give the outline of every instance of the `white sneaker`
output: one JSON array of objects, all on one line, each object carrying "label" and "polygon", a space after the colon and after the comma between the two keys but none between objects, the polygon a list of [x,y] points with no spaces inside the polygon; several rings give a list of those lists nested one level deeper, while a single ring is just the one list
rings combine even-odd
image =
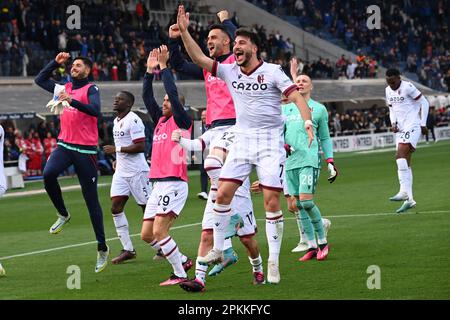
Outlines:
[{"label": "white sneaker", "polygon": [[98,273],[102,271],[106,268],[108,260],[109,254],[109,247],[107,247],[107,251],[98,251],[97,258],[96,266],[95,269],[95,273]]},{"label": "white sneaker", "polygon": [[278,264],[277,264],[273,261],[268,261],[268,265],[267,282],[274,284],[278,284],[280,281],[280,276]]},{"label": "white sneaker", "polygon": [[64,225],[69,222],[71,218],[70,214],[69,212],[67,217],[63,216],[58,213],[57,215],[58,217],[57,221],[51,226],[49,232],[52,234],[56,234],[62,231]]},{"label": "white sneaker", "polygon": [[0,277],[1,277],[6,275],[6,271],[3,267],[1,263],[0,264]]},{"label": "white sneaker", "polygon": [[325,237],[327,237],[328,232],[331,226],[331,221],[329,219],[323,218],[323,225],[325,233]]},{"label": "white sneaker", "polygon": [[307,250],[308,249],[308,245],[306,243],[300,242],[299,242],[297,246],[293,249],[292,248],[291,252],[302,252]]},{"label": "white sneaker", "polygon": [[201,192],[197,194],[198,198],[205,200],[208,200],[208,194],[205,192]]},{"label": "white sneaker", "polygon": [[220,263],[221,262],[224,260],[223,251],[220,251],[213,248],[213,249],[210,250],[206,256],[202,257],[197,257],[197,261],[202,264],[207,264],[207,265]]},{"label": "white sneaker", "polygon": [[408,196],[406,192],[400,192],[395,195],[389,198],[390,201],[403,201],[408,200]]}]

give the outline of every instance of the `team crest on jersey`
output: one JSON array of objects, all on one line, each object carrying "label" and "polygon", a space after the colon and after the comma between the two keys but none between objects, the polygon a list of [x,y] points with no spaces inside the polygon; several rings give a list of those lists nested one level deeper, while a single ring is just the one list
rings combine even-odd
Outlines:
[{"label": "team crest on jersey", "polygon": [[257,80],[259,84],[262,84],[264,81],[264,75],[262,74],[260,75],[258,75]]}]

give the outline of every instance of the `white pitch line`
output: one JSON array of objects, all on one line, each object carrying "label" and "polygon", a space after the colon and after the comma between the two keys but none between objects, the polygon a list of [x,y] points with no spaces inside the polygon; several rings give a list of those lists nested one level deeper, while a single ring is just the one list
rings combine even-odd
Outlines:
[{"label": "white pitch line", "polygon": [[[368,214],[342,215],[333,215],[323,216],[326,218],[346,218],[361,217],[384,216],[398,216],[420,214],[420,213],[425,214],[448,213],[450,212],[450,210],[440,210],[436,211],[409,212],[400,214],[396,214],[391,212]],[[97,241],[88,242],[70,245],[31,252],[25,253],[9,256],[4,257],[0,257],[0,261],[20,257],[40,254],[50,252],[57,251],[65,249],[77,247],[84,246],[97,243]],[[194,226],[201,225],[201,221],[200,223],[195,223],[172,227],[171,230],[181,229]],[[120,239],[117,237],[106,239],[106,241],[111,241]],[[130,237],[140,236],[140,233],[130,235]],[[296,219],[295,217],[288,217],[287,220]],[[263,217],[256,220],[265,220]]]},{"label": "white pitch line", "polygon": [[[19,197],[26,196],[36,195],[41,194],[45,194],[47,190],[43,189],[36,189],[38,190],[33,190],[18,192],[9,193],[4,195],[3,198]],[[61,187],[62,192],[63,191],[69,191],[81,189],[81,185],[73,185],[69,186]],[[97,188],[108,186],[111,184],[109,183],[99,183]]]}]

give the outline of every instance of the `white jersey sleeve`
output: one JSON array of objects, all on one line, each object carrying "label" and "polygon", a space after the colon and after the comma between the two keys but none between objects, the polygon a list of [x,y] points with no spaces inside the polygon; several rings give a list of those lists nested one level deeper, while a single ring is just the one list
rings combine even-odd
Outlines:
[{"label": "white jersey sleeve", "polygon": [[274,75],[275,84],[280,91],[287,97],[288,96],[294,91],[298,88],[297,87],[286,74],[280,65],[279,68],[276,68]]},{"label": "white jersey sleeve", "polygon": [[227,81],[229,78],[230,73],[232,69],[235,64],[222,64],[216,61],[213,64],[213,68],[211,74],[213,75],[211,76],[216,76],[221,79],[225,81]]},{"label": "white jersey sleeve", "polygon": [[405,85],[407,92],[408,96],[414,100],[418,100],[422,94],[412,83],[408,82],[406,86]]},{"label": "white jersey sleeve", "polygon": [[130,128],[130,133],[133,144],[134,143],[145,141],[145,127],[142,121],[139,117],[133,117],[135,118],[131,121]]}]

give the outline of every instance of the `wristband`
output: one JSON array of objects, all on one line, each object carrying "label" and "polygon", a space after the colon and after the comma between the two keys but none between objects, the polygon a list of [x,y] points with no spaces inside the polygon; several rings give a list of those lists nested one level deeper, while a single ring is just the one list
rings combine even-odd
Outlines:
[{"label": "wristband", "polygon": [[308,126],[313,126],[313,124],[311,120],[307,120],[304,122],[305,128]]},{"label": "wristband", "polygon": [[328,163],[333,163],[334,162],[333,158],[329,158],[325,161]]},{"label": "wristband", "polygon": [[115,148],[116,152],[119,152],[120,154],[121,150],[121,146]]}]

